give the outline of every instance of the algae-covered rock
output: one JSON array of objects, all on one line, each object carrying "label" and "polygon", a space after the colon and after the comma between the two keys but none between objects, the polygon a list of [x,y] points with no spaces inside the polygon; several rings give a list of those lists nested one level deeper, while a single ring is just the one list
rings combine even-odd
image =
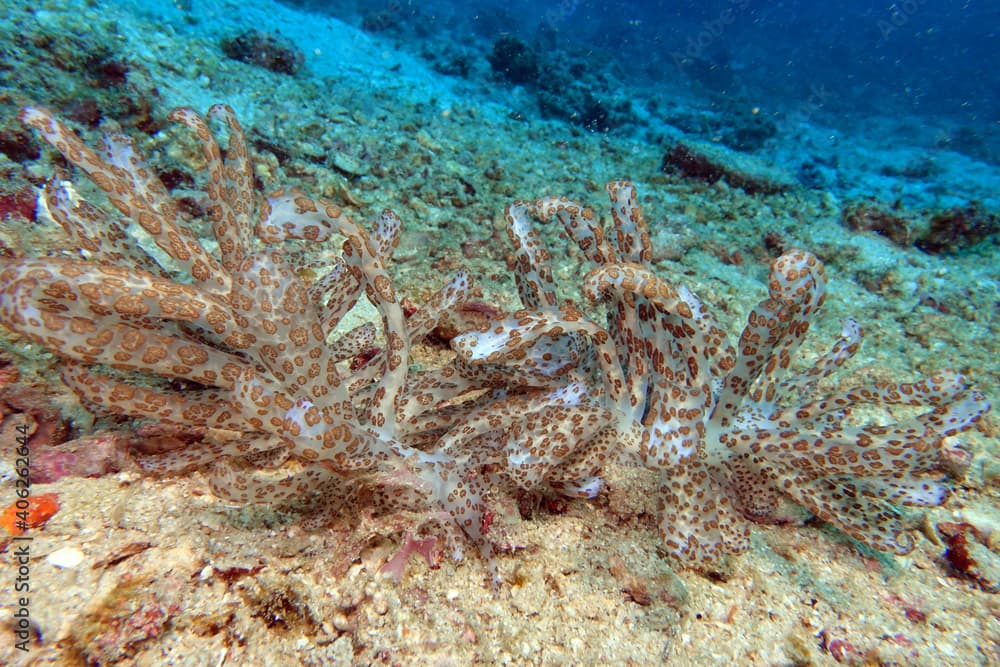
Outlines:
[{"label": "algae-covered rock", "polygon": [[788,191],[795,185],[795,179],[789,174],[752,156],[731,151],[714,145],[684,141],[676,144],[664,155],[661,166],[662,171],[670,173],[676,172],[687,178],[705,181],[711,185],[723,179],[730,186],[739,188],[750,194],[773,194]]}]

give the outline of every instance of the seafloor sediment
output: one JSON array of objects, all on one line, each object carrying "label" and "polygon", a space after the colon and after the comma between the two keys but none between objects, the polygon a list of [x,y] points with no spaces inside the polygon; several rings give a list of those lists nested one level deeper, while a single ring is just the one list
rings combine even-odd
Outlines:
[{"label": "seafloor sediment", "polygon": [[[516,304],[501,211],[508,201],[558,193],[605,210],[604,182],[625,178],[635,181],[653,238],[658,274],[699,294],[732,337],[764,294],[769,261],[783,248],[807,247],[823,258],[830,281],[826,304],[804,347],[813,356],[828,348],[849,316],[865,329],[864,347],[837,380],[845,387],[871,379],[908,380],[947,366],[962,372],[995,403],[1000,383],[997,337],[998,277],[991,240],[959,252],[927,253],[909,241],[845,223],[860,191],[885,210],[893,210],[893,194],[908,203],[916,238],[937,210],[977,199],[994,208],[998,168],[946,151],[934,155],[938,167],[921,184],[888,182],[886,163],[903,169],[922,148],[863,135],[827,148],[844,164],[840,188],[809,189],[795,182],[752,194],[724,178],[712,184],[661,168],[668,145],[685,138],[680,131],[601,134],[512,112],[524,91],[503,95],[485,83],[444,77],[387,42],[327,17],[308,17],[267,1],[248,6],[212,0],[191,8],[61,1],[30,11],[12,7],[0,23],[5,84],[0,97],[1,251],[41,255],[67,246],[54,224],[33,214],[33,189],[62,165],[13,119],[22,104],[51,106],[96,144],[102,119],[135,137],[160,173],[182,180],[201,166],[194,142],[164,120],[172,107],[230,103],[251,135],[256,177],[265,191],[292,184],[338,203],[361,221],[387,206],[401,214],[404,232],[390,269],[401,292],[419,304],[459,267],[469,267],[488,303],[505,310]],[[240,664],[806,665],[811,664],[959,665],[1000,664],[997,418],[989,416],[964,438],[972,459],[947,501],[915,522],[916,549],[906,557],[880,554],[789,507],[789,526],[756,525],[750,550],[709,575],[673,567],[658,545],[652,474],[617,465],[607,471],[607,489],[594,501],[527,502],[505,524],[514,552],[499,557],[500,591],[485,586],[485,564],[473,557],[433,569],[415,556],[398,584],[379,573],[400,537],[364,516],[343,517],[322,530],[305,530],[298,514],[261,507],[233,508],[210,494],[200,474],[154,480],[122,460],[116,473],[35,484],[33,494],[58,493],[59,511],[31,534],[30,602],[33,641],[27,654],[16,649],[16,543],[0,554],[0,604],[10,631],[0,632],[0,662],[7,664],[235,665]],[[128,432],[131,425],[89,415],[59,379],[57,358],[8,334],[0,349],[2,504],[14,501],[16,427],[31,418],[40,449],[94,433]],[[274,26],[304,50],[304,67],[292,76],[225,57],[218,40],[255,22]],[[587,268],[551,230],[555,278],[572,295]],[[801,141],[822,142],[829,131],[814,120],[779,137],[775,155],[787,155]],[[976,567],[961,568],[953,554],[955,531],[975,537]],[[759,155],[749,165],[731,157],[731,167],[781,180],[781,166]],[[439,366],[449,352],[431,347],[418,349],[415,363]],[[685,105],[684,87],[672,103]]]}]

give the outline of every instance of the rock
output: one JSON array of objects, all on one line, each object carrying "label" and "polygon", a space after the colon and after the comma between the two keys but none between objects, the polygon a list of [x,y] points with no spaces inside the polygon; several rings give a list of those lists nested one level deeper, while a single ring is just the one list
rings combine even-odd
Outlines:
[{"label": "rock", "polygon": [[985,210],[975,203],[965,207],[955,207],[934,215],[929,222],[929,229],[916,240],[916,247],[930,254],[951,253],[977,244],[982,241],[990,239],[995,240],[1000,232],[1000,216]]},{"label": "rock", "polygon": [[265,68],[276,73],[295,74],[304,64],[304,56],[301,50],[289,40],[279,35],[272,35],[256,30],[247,30],[234,37],[222,40],[221,45],[223,51],[228,57],[249,64]]},{"label": "rock", "polygon": [[947,548],[943,555],[945,560],[954,572],[974,581],[984,590],[991,592],[1000,592],[1000,557],[978,540],[983,538],[970,523],[938,523],[938,531],[946,537]]},{"label": "rock", "polygon": [[846,227],[853,231],[872,231],[891,240],[898,245],[904,247],[909,246],[913,241],[912,223],[908,219],[874,203],[864,202],[857,202],[848,205],[841,211],[841,220]]},{"label": "rock", "polygon": [[1000,510],[989,505],[975,503],[963,508],[958,513],[958,519],[971,525],[979,539],[986,545],[994,549],[1000,544]]},{"label": "rock", "polygon": [[364,175],[369,172],[369,167],[356,157],[345,153],[338,152],[332,156],[331,162],[334,167],[340,171],[350,176]]},{"label": "rock", "polygon": [[535,84],[539,75],[540,69],[537,54],[525,43],[516,37],[509,35],[505,35],[498,38],[493,45],[493,51],[487,57],[493,71],[508,82],[516,84]]},{"label": "rock", "polygon": [[130,439],[127,434],[116,432],[102,432],[40,450],[32,459],[32,478],[35,483],[52,483],[65,476],[86,477],[98,477],[135,467],[129,454]]},{"label": "rock", "polygon": [[966,546],[969,559],[972,563],[972,568],[966,573],[973,578],[986,590],[993,592],[1000,591],[1000,557],[980,543],[969,541]]},{"label": "rock", "polygon": [[749,194],[774,194],[791,190],[796,184],[794,177],[771,165],[765,163],[755,157],[727,150],[719,146],[689,142],[678,142],[664,155],[660,170],[668,173],[677,172],[687,178],[703,181],[710,184],[723,180],[732,187],[740,188]]}]

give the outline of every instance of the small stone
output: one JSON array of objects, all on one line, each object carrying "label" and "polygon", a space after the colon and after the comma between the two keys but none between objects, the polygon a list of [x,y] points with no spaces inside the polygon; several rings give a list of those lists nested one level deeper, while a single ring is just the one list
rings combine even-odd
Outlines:
[{"label": "small stone", "polygon": [[334,628],[341,632],[346,632],[353,631],[354,625],[343,612],[338,612],[333,615],[332,622]]},{"label": "small stone", "polygon": [[74,547],[65,547],[49,554],[46,559],[49,564],[62,569],[72,569],[77,567],[84,559],[84,555],[82,551]]},{"label": "small stone", "polygon": [[987,547],[976,542],[968,542],[967,547],[968,555],[975,567],[968,572],[986,591],[995,592],[1000,590],[1000,558]]},{"label": "small stone", "polygon": [[995,541],[994,534],[1000,534],[1000,511],[986,504],[972,503],[958,512],[958,516],[961,521],[971,524],[982,541],[988,545]]},{"label": "small stone", "polygon": [[369,169],[367,165],[357,158],[351,155],[343,153],[335,153],[331,160],[334,167],[343,172],[353,176],[362,175],[367,173]]}]

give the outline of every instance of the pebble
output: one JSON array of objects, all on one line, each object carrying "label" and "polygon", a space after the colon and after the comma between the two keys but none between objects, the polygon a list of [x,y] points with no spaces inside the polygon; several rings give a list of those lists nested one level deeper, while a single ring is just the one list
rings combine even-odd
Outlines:
[{"label": "pebble", "polygon": [[338,611],[333,615],[332,622],[333,626],[339,631],[344,632],[353,631],[354,625],[343,612]]},{"label": "pebble", "polygon": [[976,542],[969,542],[966,547],[968,555],[974,565],[973,570],[968,573],[972,576],[989,592],[995,592],[1000,591],[1000,558],[987,547]]},{"label": "pebble", "polygon": [[46,558],[47,563],[59,568],[68,569],[76,568],[84,559],[84,555],[82,551],[74,547],[65,547],[49,554]]},{"label": "pebble", "polygon": [[971,503],[966,507],[962,508],[957,514],[959,519],[974,526],[983,541],[989,544],[996,542],[996,536],[1000,535],[1000,511],[988,505],[981,503]]},{"label": "pebble", "polygon": [[345,153],[335,153],[332,157],[332,164],[341,171],[351,175],[361,175],[365,174],[369,171],[369,167],[356,157]]}]

